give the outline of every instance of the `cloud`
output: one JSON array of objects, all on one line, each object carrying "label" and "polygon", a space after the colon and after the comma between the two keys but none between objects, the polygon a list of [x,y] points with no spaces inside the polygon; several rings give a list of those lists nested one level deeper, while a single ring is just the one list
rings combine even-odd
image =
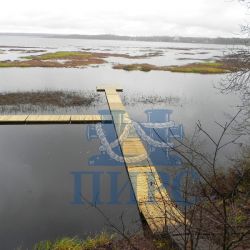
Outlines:
[{"label": "cloud", "polygon": [[128,0],[124,1],[110,0],[74,0],[70,1],[66,0],[10,0],[1,2],[0,19],[0,32],[32,32],[94,34],[105,33],[123,35],[170,35],[193,36],[233,36],[239,33],[239,25],[245,22],[247,17],[245,7],[236,0],[227,1],[225,0],[174,0]]}]

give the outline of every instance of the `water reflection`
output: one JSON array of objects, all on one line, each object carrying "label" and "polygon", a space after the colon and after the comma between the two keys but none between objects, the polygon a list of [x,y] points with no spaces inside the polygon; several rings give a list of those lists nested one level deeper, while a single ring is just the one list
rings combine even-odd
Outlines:
[{"label": "water reflection", "polygon": [[[61,125],[57,126],[53,125],[35,126],[0,126],[0,233],[1,249],[5,250],[13,249],[21,245],[25,247],[29,247],[36,242],[41,240],[58,238],[66,236],[78,236],[84,238],[85,235],[103,230],[106,221],[95,209],[91,209],[87,206],[82,206],[72,205],[72,201],[74,196],[74,179],[71,172],[86,171],[93,171],[93,167],[88,167],[88,158],[97,153],[100,146],[99,142],[95,141],[89,142],[85,136],[86,132],[86,126],[80,125]],[[121,213],[125,211],[126,227],[133,231],[137,224],[130,221],[138,221],[138,214],[136,206],[129,206],[122,204],[109,205],[105,202],[101,207],[110,218],[119,226],[119,217]],[[106,174],[101,176],[101,188],[103,192],[101,199],[107,201],[110,200],[110,176]],[[91,182],[91,177],[84,180],[84,194],[91,196],[92,189]],[[120,168],[119,183],[119,187],[128,181],[125,168]],[[114,169],[103,165],[100,170],[106,173]],[[126,191],[123,196],[119,197],[121,201],[126,198]],[[96,167],[95,171],[100,171]]]},{"label": "water reflection", "polygon": [[[0,126],[0,201],[0,231],[1,249],[13,249],[18,246],[30,247],[35,242],[46,239],[53,239],[65,236],[78,236],[83,237],[91,232],[97,232],[102,230],[106,221],[94,208],[90,208],[76,192],[80,191],[83,196],[97,204],[119,227],[120,223],[119,217],[124,211],[126,226],[130,231],[136,230],[140,225],[139,217],[133,194],[124,163],[115,161],[105,151],[99,139],[94,125],[45,125],[27,126]],[[159,167],[159,172],[165,186],[172,191],[172,195],[177,199],[182,199],[177,187],[181,181],[183,174],[178,156],[171,153],[168,148],[159,148],[146,142],[148,152],[155,165]],[[145,110],[146,121],[140,125],[146,135],[155,141],[152,128],[157,124],[163,126],[155,129],[170,143],[172,143],[173,137],[169,132],[171,126],[176,137],[183,138],[183,126],[174,124],[171,120],[171,110]],[[110,144],[116,139],[113,124],[103,124],[103,129]],[[121,155],[119,147],[112,148],[116,154]],[[175,171],[173,177],[169,167]],[[99,113],[106,114],[108,110],[104,110]]]}]

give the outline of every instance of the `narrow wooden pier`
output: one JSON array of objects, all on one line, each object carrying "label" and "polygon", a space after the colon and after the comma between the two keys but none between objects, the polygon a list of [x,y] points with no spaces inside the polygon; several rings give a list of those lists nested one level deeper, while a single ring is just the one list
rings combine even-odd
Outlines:
[{"label": "narrow wooden pier", "polygon": [[[103,86],[96,89],[100,92],[105,92],[112,118],[117,135],[118,140],[127,124],[131,124],[129,134],[127,138],[119,141],[121,150],[127,170],[135,195],[140,213],[146,221],[150,229],[154,233],[168,231],[174,232],[184,225],[184,216],[172,201],[167,191],[163,186],[160,178],[155,167],[151,163],[144,145],[141,140],[132,124],[132,122],[124,106],[118,93],[123,90],[112,87],[107,87]],[[132,160],[137,156],[138,161],[134,164]]]},{"label": "narrow wooden pier", "polygon": [[112,122],[111,118],[109,116],[93,115],[0,115],[0,125],[4,125],[9,124],[7,125],[30,124],[83,124],[94,123],[103,122],[105,123]]}]

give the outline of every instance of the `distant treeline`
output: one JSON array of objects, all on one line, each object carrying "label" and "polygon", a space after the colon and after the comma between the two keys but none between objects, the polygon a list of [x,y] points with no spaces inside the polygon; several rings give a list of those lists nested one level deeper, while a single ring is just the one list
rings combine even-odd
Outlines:
[{"label": "distant treeline", "polygon": [[191,37],[163,36],[122,36],[105,34],[103,35],[84,35],[72,34],[68,35],[64,34],[54,34],[22,33],[0,33],[0,35],[29,36],[35,36],[53,38],[76,39],[87,39],[110,40],[116,40],[133,41],[137,41],[160,42],[171,42],[190,43],[194,43],[217,44],[227,44],[250,45],[250,39],[248,38],[236,38],[234,37],[230,38],[216,37],[218,38],[198,37]]}]

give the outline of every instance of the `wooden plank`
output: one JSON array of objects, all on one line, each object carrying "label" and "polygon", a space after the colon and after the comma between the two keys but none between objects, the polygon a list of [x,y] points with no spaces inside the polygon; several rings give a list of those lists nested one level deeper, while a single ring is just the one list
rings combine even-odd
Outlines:
[{"label": "wooden plank", "polygon": [[26,121],[26,123],[58,123],[69,123],[70,121],[70,115],[29,115]]},{"label": "wooden plank", "polygon": [[[160,178],[154,166],[146,166],[144,167],[129,167],[128,170],[130,176],[132,180],[132,185],[136,187],[136,197],[139,204],[139,208],[148,222],[153,227],[153,231],[158,231],[158,230],[170,225],[183,224],[184,222],[184,217],[180,211],[172,201],[164,186],[163,186]],[[156,217],[157,223],[154,220]],[[161,218],[161,220],[157,219]]]},{"label": "wooden plank", "polygon": [[119,96],[116,94],[109,94],[108,93],[107,98],[109,104],[112,103],[116,103],[120,104],[121,103],[121,99],[120,96]]},{"label": "wooden plank", "polygon": [[109,108],[113,110],[113,111],[117,110],[115,111],[125,111],[125,108],[122,104],[118,103],[109,103]]},{"label": "wooden plank", "polygon": [[0,125],[9,124],[9,125],[13,124],[73,124],[77,123],[81,124],[94,123],[101,122],[108,123],[112,122],[112,120],[110,116],[93,115],[0,115]]},{"label": "wooden plank", "polygon": [[147,152],[143,144],[139,138],[126,138],[122,143],[122,148],[124,155],[129,156],[138,155],[147,154]]},{"label": "wooden plank", "polygon": [[122,92],[123,90],[124,89],[117,85],[100,85],[96,87],[96,90],[99,92],[105,92],[109,94],[116,94],[116,92]]},{"label": "wooden plank", "polygon": [[1,115],[0,118],[0,124],[13,123],[21,123],[21,124],[25,123],[26,119],[27,119],[28,115]]},{"label": "wooden plank", "polygon": [[71,115],[71,123],[91,123],[102,122],[102,116],[100,115]]}]

